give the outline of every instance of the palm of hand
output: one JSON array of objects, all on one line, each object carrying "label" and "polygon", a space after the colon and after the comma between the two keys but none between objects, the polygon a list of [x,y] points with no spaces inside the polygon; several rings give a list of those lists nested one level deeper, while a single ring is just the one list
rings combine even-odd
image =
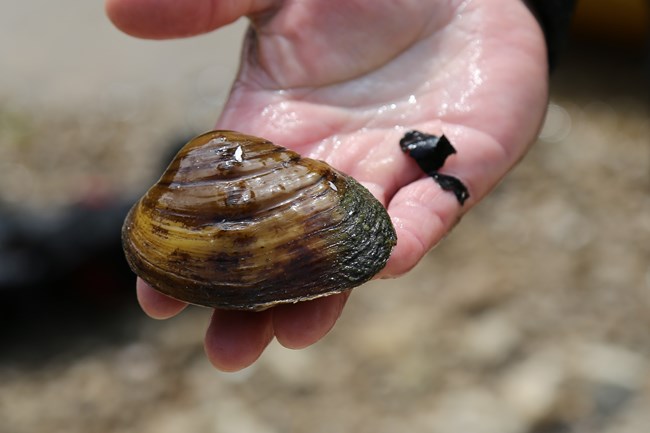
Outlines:
[{"label": "palm of hand", "polygon": [[[533,18],[520,1],[506,0],[487,2],[427,2],[417,1],[383,2],[380,8],[371,0],[340,3],[335,9],[330,2],[286,2],[276,13],[253,15],[254,31],[248,34],[241,71],[217,126],[261,136],[310,157],[322,159],[363,183],[387,207],[397,231],[398,243],[382,276],[398,275],[410,269],[449,230],[464,211],[485,195],[523,154],[538,128],[545,108],[546,68],[542,38]],[[206,352],[216,367],[228,370],[243,368],[255,360],[274,336],[287,347],[304,347],[321,338],[333,325],[345,304],[345,294],[276,308],[261,313],[215,312],[206,337]],[[461,179],[468,186],[472,196],[462,209],[451,194],[444,192],[399,150],[398,139],[410,128],[448,136],[459,153],[448,161],[443,171]],[[185,304],[161,296],[139,281],[138,289],[141,306],[153,316],[168,317],[180,311]]]}]

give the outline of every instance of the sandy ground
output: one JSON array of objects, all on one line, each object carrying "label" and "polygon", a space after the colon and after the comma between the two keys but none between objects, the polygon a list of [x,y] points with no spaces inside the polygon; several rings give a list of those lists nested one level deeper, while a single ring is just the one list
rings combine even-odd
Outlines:
[{"label": "sandy ground", "polygon": [[[356,291],[338,325],[325,339],[307,350],[289,351],[273,343],[257,364],[237,374],[215,372],[202,354],[202,337],[210,312],[194,307],[173,320],[159,322],[144,318],[130,296],[98,320],[82,316],[69,327],[56,315],[46,316],[37,296],[23,308],[22,321],[11,322],[11,342],[0,358],[0,433],[55,432],[298,432],[647,433],[650,422],[650,168],[648,78],[637,62],[615,54],[574,50],[554,76],[548,119],[536,146],[507,179],[408,275],[397,280],[373,282]],[[137,188],[159,168],[159,156],[175,136],[209,128],[234,74],[242,22],[220,33],[192,40],[158,43],[133,40],[114,31],[94,2],[69,1],[53,14],[52,4],[44,0],[0,5],[0,120],[0,181],[15,184],[1,195],[3,205],[43,211],[67,205],[88,193],[74,188],[91,173],[106,195],[119,195]]]}]

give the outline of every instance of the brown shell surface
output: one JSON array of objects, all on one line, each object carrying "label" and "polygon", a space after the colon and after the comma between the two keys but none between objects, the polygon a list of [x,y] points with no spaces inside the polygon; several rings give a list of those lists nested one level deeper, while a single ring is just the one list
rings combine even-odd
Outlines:
[{"label": "brown shell surface", "polygon": [[133,206],[123,225],[122,240],[127,261],[136,274],[162,293],[193,304],[229,309],[260,310],[281,303],[302,301],[348,290],[365,282],[383,268],[396,241],[395,231],[384,208],[362,185],[323,162],[306,158],[263,139],[229,131],[213,131],[194,138],[180,151],[157,183]]}]

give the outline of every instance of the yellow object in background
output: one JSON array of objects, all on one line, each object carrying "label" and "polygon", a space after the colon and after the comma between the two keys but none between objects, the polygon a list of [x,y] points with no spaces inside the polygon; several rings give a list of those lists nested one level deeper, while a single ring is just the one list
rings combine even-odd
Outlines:
[{"label": "yellow object in background", "polygon": [[581,39],[586,39],[590,41],[634,49],[644,46],[650,39],[650,0],[578,0],[572,27],[572,34]]}]

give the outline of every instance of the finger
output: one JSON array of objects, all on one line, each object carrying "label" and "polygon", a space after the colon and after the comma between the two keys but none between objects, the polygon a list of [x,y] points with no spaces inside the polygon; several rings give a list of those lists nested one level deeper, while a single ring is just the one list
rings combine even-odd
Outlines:
[{"label": "finger", "polygon": [[453,226],[458,217],[458,210],[459,206],[452,194],[443,191],[429,178],[424,178],[404,188],[398,192],[389,205],[388,211],[396,231],[398,241],[385,268],[378,274],[380,278],[394,277],[404,274],[414,267],[419,261]]},{"label": "finger", "polygon": [[174,316],[181,312],[187,305],[187,303],[166,296],[152,288],[145,282],[139,278],[137,280],[136,287],[137,299],[146,314],[155,319],[166,319]]},{"label": "finger", "polygon": [[300,349],[315,343],[327,334],[332,328],[339,317],[342,311],[350,292],[346,292],[308,301],[278,306],[273,309],[273,327],[276,338],[283,346],[293,349]]},{"label": "finger", "polygon": [[215,310],[205,336],[204,347],[210,362],[219,370],[231,372],[240,370],[250,365],[257,360],[263,351],[273,338],[273,328],[271,322],[271,311],[254,312]]},{"label": "finger", "polygon": [[248,0],[236,1],[214,0],[187,0],[183,1],[169,0],[106,0],[105,5],[106,13],[114,25],[126,33],[138,37],[156,39],[186,37],[208,32],[233,22],[242,16],[261,12],[271,6],[273,0]]},{"label": "finger", "polygon": [[425,176],[401,188],[389,202],[387,209],[397,232],[397,243],[386,266],[378,277],[394,277],[405,273],[414,267],[424,255],[440,241],[469,209],[492,189],[514,163],[513,156],[504,150],[504,146],[486,135],[460,127],[447,126],[445,133],[449,135],[458,153],[447,161],[441,172],[459,178],[468,189],[470,196],[467,202],[461,206],[453,193],[442,189],[432,178]]}]

